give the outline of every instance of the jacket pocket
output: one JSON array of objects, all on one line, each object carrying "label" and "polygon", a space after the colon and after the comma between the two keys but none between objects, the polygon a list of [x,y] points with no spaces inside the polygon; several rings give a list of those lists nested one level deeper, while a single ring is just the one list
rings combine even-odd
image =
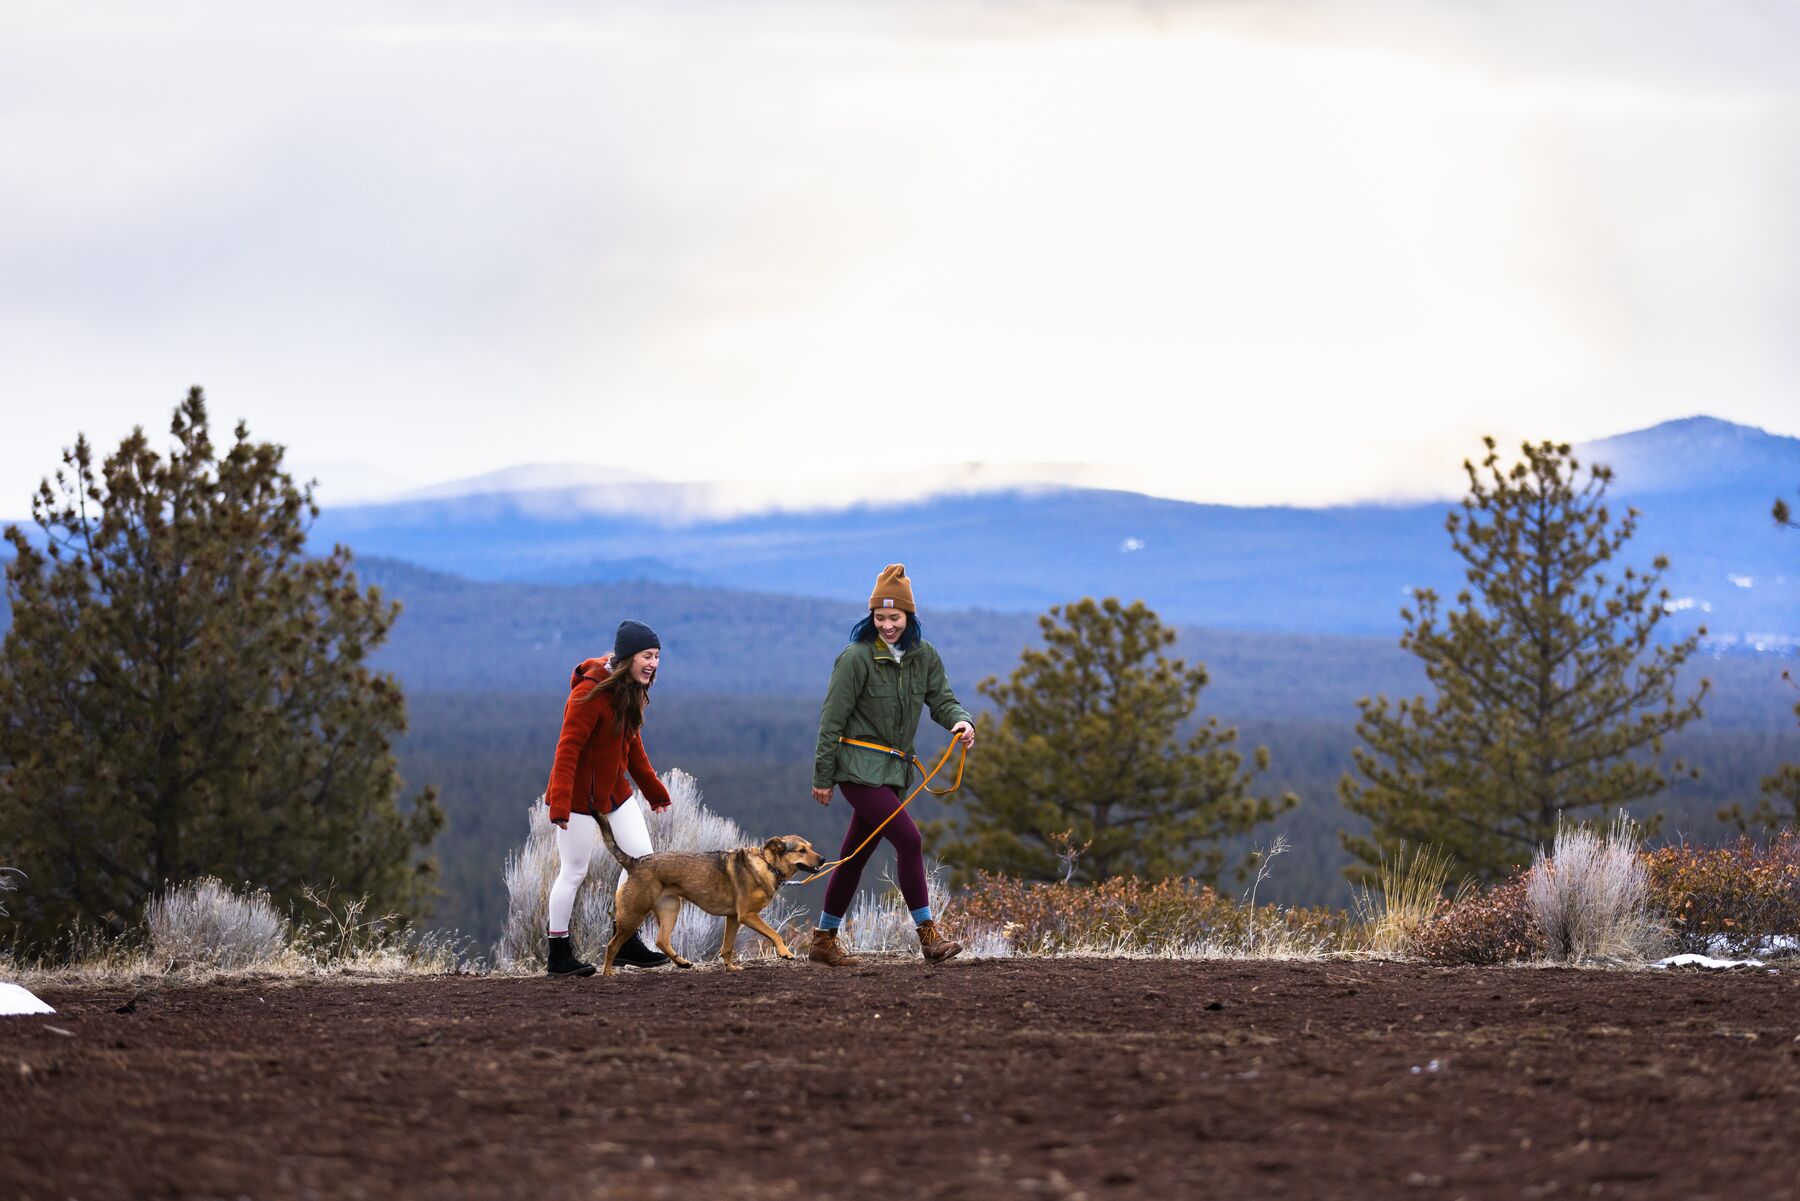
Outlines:
[{"label": "jacket pocket", "polygon": [[[842,744],[839,753],[839,777],[873,785],[881,784],[893,771],[891,765],[897,761],[885,753],[858,746]],[[880,741],[872,738],[867,741]]]}]

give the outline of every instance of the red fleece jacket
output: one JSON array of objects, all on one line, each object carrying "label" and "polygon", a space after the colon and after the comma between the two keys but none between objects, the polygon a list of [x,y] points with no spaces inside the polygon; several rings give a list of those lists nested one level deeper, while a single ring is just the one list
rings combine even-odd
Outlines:
[{"label": "red fleece jacket", "polygon": [[566,819],[570,813],[612,812],[630,796],[632,780],[656,811],[670,805],[670,797],[646,755],[639,732],[627,737],[616,719],[611,698],[597,688],[607,673],[610,657],[584,660],[573,672],[546,796],[552,822]]}]

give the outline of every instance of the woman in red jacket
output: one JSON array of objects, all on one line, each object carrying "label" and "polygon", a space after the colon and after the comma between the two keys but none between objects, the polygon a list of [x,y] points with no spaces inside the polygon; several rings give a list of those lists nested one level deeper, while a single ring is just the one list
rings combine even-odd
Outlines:
[{"label": "woman in red jacket", "polygon": [[[629,619],[619,625],[611,657],[584,660],[574,671],[546,796],[559,858],[559,873],[550,893],[548,921],[548,972],[552,975],[592,975],[596,968],[575,958],[568,930],[576,892],[584,878],[599,834],[595,812],[606,813],[621,849],[634,857],[653,853],[642,810],[631,796],[632,782],[657,812],[669,807],[670,797],[647,757],[641,739],[643,712],[660,663],[660,642],[653,629]],[[645,946],[635,932],[615,958],[630,966],[654,967],[667,962],[667,957]]]}]

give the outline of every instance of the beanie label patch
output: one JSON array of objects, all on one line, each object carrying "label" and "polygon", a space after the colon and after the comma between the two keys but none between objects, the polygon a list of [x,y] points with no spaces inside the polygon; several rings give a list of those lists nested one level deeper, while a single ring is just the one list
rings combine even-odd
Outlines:
[{"label": "beanie label patch", "polygon": [[895,603],[893,598],[882,598],[882,608],[893,608]]}]

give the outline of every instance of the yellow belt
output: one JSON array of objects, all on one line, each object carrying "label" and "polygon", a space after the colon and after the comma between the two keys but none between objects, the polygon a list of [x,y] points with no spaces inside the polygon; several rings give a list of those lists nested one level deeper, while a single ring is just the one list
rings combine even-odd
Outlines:
[{"label": "yellow belt", "polygon": [[[839,737],[839,743],[880,752],[892,756],[917,767],[922,773],[926,772],[924,766],[916,757],[898,749],[869,741],[844,737]],[[950,787],[942,791],[927,788],[932,794],[940,797],[948,795],[960,786],[963,765],[959,763],[957,779]],[[925,776],[927,781],[936,773],[936,769]],[[946,748],[945,757],[947,758],[950,748]],[[963,759],[966,761],[966,751]],[[938,766],[942,766],[942,760]]]}]

